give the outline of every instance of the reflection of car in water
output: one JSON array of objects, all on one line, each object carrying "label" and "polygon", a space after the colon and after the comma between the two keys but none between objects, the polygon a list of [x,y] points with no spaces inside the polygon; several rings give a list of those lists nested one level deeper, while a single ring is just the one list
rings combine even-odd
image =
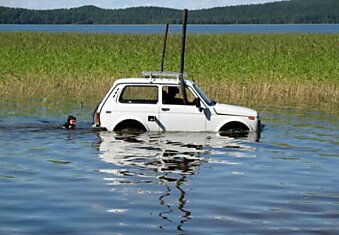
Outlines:
[{"label": "reflection of car in water", "polygon": [[[99,132],[101,140],[99,146],[100,154],[100,158],[106,162],[118,165],[128,165],[155,170],[158,172],[175,172],[183,174],[194,174],[195,170],[203,161],[202,154],[210,151],[211,147],[228,148],[237,148],[250,149],[250,147],[240,143],[233,138],[213,133],[186,133],[182,132],[152,133],[141,133],[137,134],[127,133],[103,132]],[[257,138],[250,136],[245,139]]]},{"label": "reflection of car in water", "polygon": [[[133,187],[145,181],[147,185],[152,184],[164,186],[162,192],[157,191],[160,208],[162,208],[159,216],[164,224],[159,227],[175,223],[178,229],[190,219],[192,213],[185,208],[189,195],[185,190],[190,178],[197,174],[201,165],[210,160],[207,156],[214,149],[222,149],[226,148],[235,149],[244,149],[247,151],[252,151],[251,147],[233,138],[219,136],[214,133],[189,133],[177,132],[143,133],[135,134],[108,132],[98,132],[101,141],[97,146],[100,152],[99,157],[105,162],[113,166],[106,165],[100,172],[108,175],[104,177],[108,185],[127,187]],[[171,217],[180,218],[176,223]],[[178,217],[175,213],[180,213]],[[238,158],[242,155],[236,155]]]},{"label": "reflection of car in water", "polygon": [[[206,143],[205,135],[195,135],[196,139],[184,142],[186,135],[180,135],[180,133],[173,133],[164,135],[159,133],[149,134],[125,134],[127,133],[120,134],[109,132],[100,132],[100,136],[102,140],[98,149],[101,151],[100,158],[106,162],[115,164],[116,165],[127,165],[150,169],[160,172],[176,172],[182,174],[194,174],[200,164],[201,159],[200,154],[204,151],[203,147]],[[189,135],[193,137],[194,135]]]},{"label": "reflection of car in water", "polygon": [[[191,212],[185,209],[186,199],[186,193],[183,188],[187,175],[196,175],[203,160],[200,154],[204,151],[205,135],[197,135],[188,142],[186,135],[180,135],[180,133],[175,133],[172,135],[155,134],[145,133],[136,135],[130,134],[120,134],[109,132],[99,132],[101,139],[99,146],[100,153],[99,157],[105,162],[114,164],[111,169],[103,169],[99,171],[113,176],[104,178],[112,185],[119,185],[128,182],[132,185],[137,184],[141,180],[154,181],[155,184],[163,186],[163,191],[159,197],[159,205],[163,208],[158,214],[161,219],[163,224],[158,227],[162,228],[170,224],[175,223],[179,231],[182,225],[190,218]],[[175,216],[175,211],[180,214],[180,221],[175,222],[169,218]],[[177,195],[179,192],[179,196],[174,205],[171,201],[171,195]]]},{"label": "reflection of car in water", "polygon": [[[141,133],[137,134],[129,133],[119,133],[102,131],[98,132],[101,139],[100,143],[98,147],[100,151],[100,157],[103,161],[117,165],[129,165],[143,168],[156,170],[158,172],[175,172],[185,174],[194,174],[196,168],[200,165],[203,160],[202,155],[213,149],[222,148],[226,149],[231,148],[235,148],[251,150],[251,147],[247,146],[244,141],[240,142],[236,139],[228,136],[224,136],[219,133],[195,133],[175,132]],[[257,141],[257,135],[250,135],[245,138],[241,138],[247,141]]]},{"label": "reflection of car in water", "polygon": [[143,78],[130,78],[120,79],[115,82],[104,98],[95,110],[93,117],[93,129],[106,129],[110,131],[118,131],[128,129],[134,129],[142,131],[174,131],[197,132],[218,132],[229,133],[260,132],[260,122],[258,114],[255,110],[244,107],[217,103],[209,98],[199,87],[194,81],[187,80],[183,80],[184,86],[180,82],[180,74],[176,73],[154,72],[145,72]]}]

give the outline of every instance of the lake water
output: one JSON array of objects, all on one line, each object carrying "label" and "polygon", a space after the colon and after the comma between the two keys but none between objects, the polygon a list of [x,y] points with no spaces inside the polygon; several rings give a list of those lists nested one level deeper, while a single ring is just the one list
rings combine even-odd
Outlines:
[{"label": "lake water", "polygon": [[287,108],[261,110],[261,118],[265,126],[259,142],[254,142],[249,139],[234,139],[213,134],[193,133],[149,133],[123,136],[108,132],[94,132],[90,130],[92,107],[67,107],[80,119],[76,130],[65,130],[58,128],[68,111],[50,111],[48,107],[4,104],[0,111],[0,234],[188,234],[339,234],[339,140],[339,129],[338,116]]},{"label": "lake water", "polygon": [[[236,25],[187,25],[187,33],[204,34],[235,33],[339,33],[339,24],[255,24],[243,25],[240,24]],[[94,33],[122,33],[145,34],[164,33],[164,25],[52,25],[38,24],[34,25],[26,24],[0,24],[0,31],[7,32],[71,32]],[[182,27],[181,25],[169,25],[169,33],[181,33]]]}]

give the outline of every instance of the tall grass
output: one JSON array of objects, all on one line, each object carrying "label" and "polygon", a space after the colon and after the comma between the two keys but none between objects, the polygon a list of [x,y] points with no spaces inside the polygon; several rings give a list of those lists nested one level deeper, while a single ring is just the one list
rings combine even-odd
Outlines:
[{"label": "tall grass", "polygon": [[[229,35],[188,35],[187,40],[185,72],[206,90],[210,97],[220,101],[255,106],[264,104],[281,105],[313,105],[338,112],[339,82],[339,55],[338,51],[339,39],[338,34],[231,34]],[[79,102],[98,102],[109,88],[113,80],[122,77],[139,76],[141,71],[153,70],[159,70],[162,47],[162,35],[97,34],[58,33],[0,33],[0,91],[2,100],[15,98],[20,99],[36,98],[46,102],[55,102],[64,99],[73,99]],[[171,35],[168,39],[168,45],[165,64],[165,70],[172,71],[179,71],[180,35]]]}]

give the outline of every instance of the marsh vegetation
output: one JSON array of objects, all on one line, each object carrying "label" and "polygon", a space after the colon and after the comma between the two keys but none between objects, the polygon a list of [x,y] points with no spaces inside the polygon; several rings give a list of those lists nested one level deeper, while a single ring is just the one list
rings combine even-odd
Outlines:
[{"label": "marsh vegetation", "polygon": [[[339,40],[338,34],[229,34],[225,35],[188,35],[186,45],[186,62],[185,69],[190,79],[194,79],[206,92],[212,98],[221,102],[248,105],[253,107],[265,105],[283,105],[312,106],[332,112],[338,112],[339,82],[339,57],[337,49]],[[98,34],[62,33],[0,33],[1,48],[0,53],[0,87],[2,100],[15,99],[33,99],[41,102],[55,104],[65,99],[83,103],[98,102],[117,78],[139,76],[141,71],[159,71],[162,47],[162,35]],[[168,39],[165,70],[170,71],[179,71],[180,35],[171,35]]]}]

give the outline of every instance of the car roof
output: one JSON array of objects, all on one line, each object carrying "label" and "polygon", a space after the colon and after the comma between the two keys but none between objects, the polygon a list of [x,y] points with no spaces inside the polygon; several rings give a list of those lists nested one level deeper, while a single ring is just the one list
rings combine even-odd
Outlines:
[{"label": "car roof", "polygon": [[[115,85],[120,84],[155,84],[162,85],[160,84],[179,85],[180,83],[180,79],[179,79],[181,74],[172,72],[143,72],[144,77],[126,78],[121,78],[115,81],[114,83]],[[189,80],[184,80],[186,84],[192,84],[193,82]],[[187,76],[185,73],[183,76]]]},{"label": "car roof", "polygon": [[126,83],[137,84],[180,84],[180,82],[178,80],[174,79],[169,79],[155,78],[149,79],[151,78],[122,78],[115,81],[116,84]]}]

